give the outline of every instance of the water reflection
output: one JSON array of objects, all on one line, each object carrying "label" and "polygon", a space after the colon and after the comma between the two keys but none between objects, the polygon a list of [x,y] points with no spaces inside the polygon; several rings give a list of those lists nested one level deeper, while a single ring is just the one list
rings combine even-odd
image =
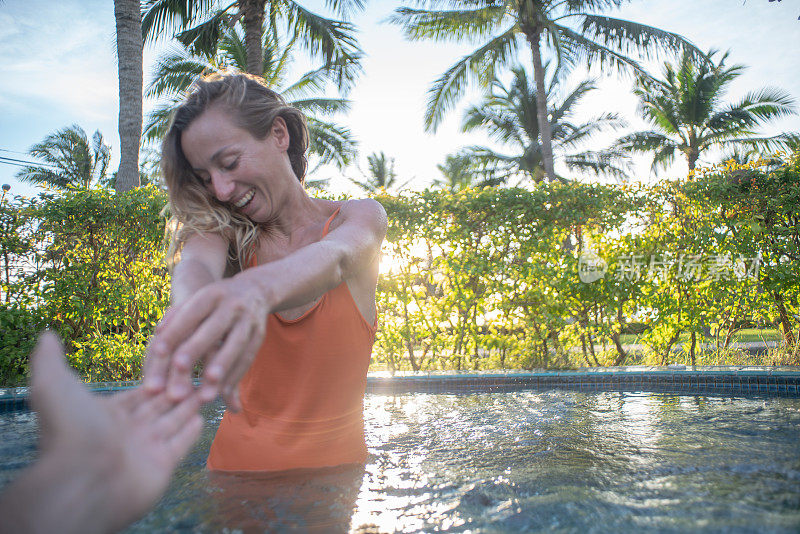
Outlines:
[{"label": "water reflection", "polygon": [[[159,507],[129,530],[133,532],[175,531],[316,532],[514,532],[536,530],[576,531],[699,530],[800,532],[800,399],[752,399],[609,392],[593,394],[560,391],[540,392],[526,391],[503,394],[368,396],[365,401],[365,419],[370,457],[366,466],[254,476],[208,475],[203,465],[223,407],[211,406],[204,412],[209,423],[200,441],[181,467]],[[0,459],[0,475],[8,477],[30,460],[36,439],[33,417],[0,420],[0,448],[11,455]]]},{"label": "water reflection", "polygon": [[312,533],[342,533],[349,532],[356,501],[364,476],[364,465],[349,465],[329,469],[299,470],[274,474],[250,475],[209,473],[209,488],[212,496],[214,513],[213,523],[229,529],[237,529],[246,532],[262,530],[279,531],[294,531]]}]

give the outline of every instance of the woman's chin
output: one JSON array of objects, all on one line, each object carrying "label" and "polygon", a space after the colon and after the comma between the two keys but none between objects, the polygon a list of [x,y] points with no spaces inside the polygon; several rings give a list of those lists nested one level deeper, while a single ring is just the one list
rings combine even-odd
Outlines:
[{"label": "woman's chin", "polygon": [[253,206],[248,209],[241,211],[244,215],[254,222],[259,224],[267,222],[269,219],[264,213],[264,211],[261,206]]}]

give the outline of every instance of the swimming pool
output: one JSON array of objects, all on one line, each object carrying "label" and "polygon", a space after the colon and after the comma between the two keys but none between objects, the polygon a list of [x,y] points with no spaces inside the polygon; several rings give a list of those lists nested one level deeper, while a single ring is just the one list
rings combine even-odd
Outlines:
[{"label": "swimming pool", "polygon": [[[488,393],[409,393],[398,395],[371,393],[365,399],[365,417],[370,460],[366,466],[250,477],[210,476],[204,470],[205,457],[223,408],[219,403],[205,408],[207,422],[202,438],[187,457],[158,507],[129,530],[133,532],[171,531],[218,532],[223,530],[328,532],[359,529],[363,532],[518,532],[523,531],[600,532],[648,529],[663,531],[797,532],[800,527],[800,397],[736,397],[624,391],[572,391],[556,389],[544,391],[524,390]],[[25,411],[0,415],[0,484],[4,484],[33,457],[35,420]]]}]

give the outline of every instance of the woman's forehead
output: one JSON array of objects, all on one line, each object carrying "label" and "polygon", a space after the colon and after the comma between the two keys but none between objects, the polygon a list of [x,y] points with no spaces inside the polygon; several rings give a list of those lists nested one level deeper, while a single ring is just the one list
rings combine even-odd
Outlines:
[{"label": "woman's forehead", "polygon": [[194,159],[206,161],[210,161],[222,147],[240,142],[246,141],[249,136],[248,132],[236,125],[230,113],[218,110],[212,108],[204,112],[181,133],[181,143],[183,151],[189,160],[194,163]]}]

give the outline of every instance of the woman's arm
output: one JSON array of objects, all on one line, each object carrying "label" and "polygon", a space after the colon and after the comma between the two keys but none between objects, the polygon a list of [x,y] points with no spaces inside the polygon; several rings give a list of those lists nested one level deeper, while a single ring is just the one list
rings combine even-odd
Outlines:
[{"label": "woman's arm", "polygon": [[[181,398],[189,393],[185,379],[198,359],[205,357],[204,387],[201,394],[206,401],[221,392],[234,410],[239,405],[235,387],[250,365],[263,339],[267,314],[311,302],[344,281],[356,280],[364,276],[374,276],[374,268],[386,230],[386,215],[381,205],[373,200],[348,201],[341,209],[340,214],[328,235],[320,241],[304,247],[285,257],[205,287],[189,298],[155,334],[149,357],[159,360],[158,368],[169,367],[168,392],[175,398]],[[374,294],[374,280],[370,288]]]},{"label": "woman's arm", "polygon": [[222,279],[227,259],[228,243],[222,236],[215,234],[196,234],[187,239],[182,248],[180,261],[173,270],[172,277],[171,300],[172,306],[176,306],[186,300],[203,287]]},{"label": "woman's arm", "polygon": [[367,199],[349,201],[342,206],[340,213],[341,219],[322,240],[302,248],[283,258],[240,273],[235,277],[251,287],[257,288],[271,313],[299,306],[312,301],[347,280],[355,280],[379,259],[381,245],[385,236],[387,223],[385,211],[377,201]]},{"label": "woman's arm", "polygon": [[[156,329],[155,342],[158,338],[158,333],[164,330],[175,315],[179,314],[182,305],[200,290],[222,279],[227,259],[228,242],[219,234],[196,234],[189,237],[182,247],[180,260],[173,270],[171,284],[171,306],[165,313]],[[157,351],[150,350],[145,360],[143,372],[145,389],[152,392],[159,392],[165,387],[168,370],[166,358],[156,356]],[[191,377],[187,374],[182,389],[191,389]]]}]

